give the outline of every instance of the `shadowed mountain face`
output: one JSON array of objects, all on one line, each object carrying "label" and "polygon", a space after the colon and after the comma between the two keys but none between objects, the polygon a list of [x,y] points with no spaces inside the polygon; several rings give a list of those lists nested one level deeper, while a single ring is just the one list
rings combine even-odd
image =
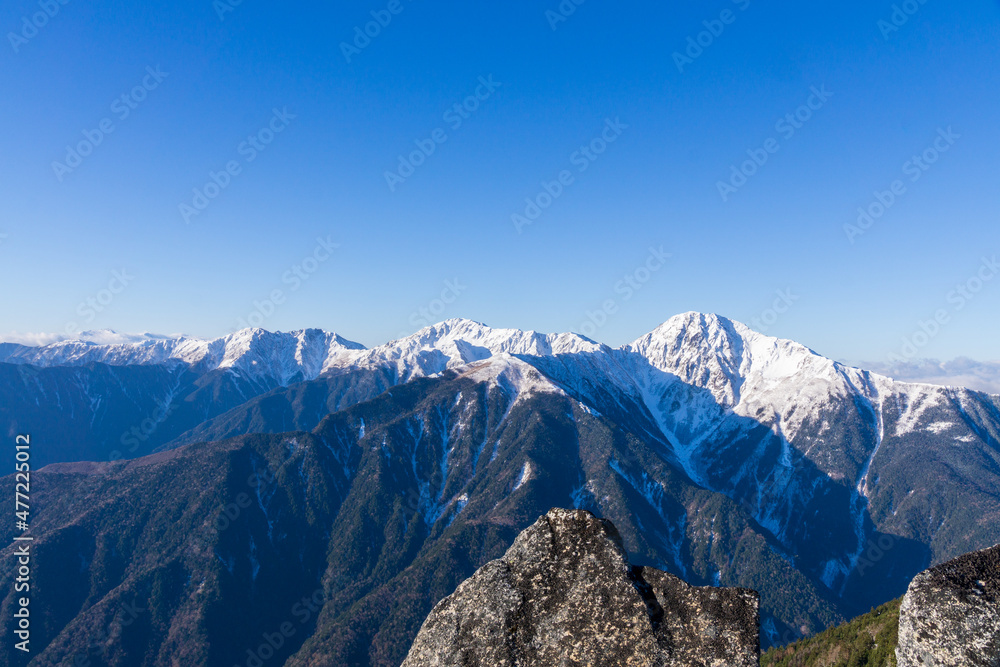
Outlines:
[{"label": "shadowed mountain face", "polygon": [[[901,384],[827,360],[794,343],[767,338],[722,318],[692,314],[673,319],[630,346],[614,350],[572,335],[546,336],[452,320],[375,350],[339,349],[331,337],[304,358],[296,346],[269,344],[268,350],[294,350],[272,364],[249,337],[246,351],[215,355],[212,368],[154,356],[150,364],[93,363],[89,366],[3,366],[22,377],[47,373],[103,374],[130,389],[104,393],[106,404],[125,411],[125,395],[143,404],[127,416],[162,403],[174,383],[199,389],[175,395],[206,397],[253,377],[256,389],[226,412],[224,400],[197,399],[217,411],[185,427],[164,423],[160,443],[191,444],[137,461],[54,466],[36,475],[34,528],[38,541],[38,642],[51,662],[105,634],[92,664],[167,664],[183,635],[191,664],[250,664],[262,645],[270,664],[399,664],[429,609],[481,565],[502,555],[518,533],[553,506],[584,508],[614,522],[634,563],[669,571],[691,583],[759,589],[765,644],[817,630],[902,594],[911,577],[928,565],[994,543],[1000,531],[1000,408],[996,397],[964,390]],[[61,421],[85,432],[78,420],[100,413],[93,406]],[[26,405],[46,395],[22,378]],[[90,406],[94,391],[80,391],[78,406]],[[309,376],[289,372],[306,357]],[[260,365],[284,370],[255,375]],[[132,603],[148,609],[133,619]],[[52,389],[73,386],[56,377]]]},{"label": "shadowed mountain face", "polygon": [[[287,622],[292,624],[276,664],[400,664],[429,609],[480,566],[504,553],[517,534],[553,505],[573,503],[598,509],[619,524],[623,541],[636,563],[655,565],[700,583],[785,581],[797,591],[777,603],[789,624],[819,628],[841,617],[823,590],[775,553],[776,545],[737,504],[719,494],[698,488],[644,443],[588,411],[519,361],[477,364],[463,372],[409,382],[373,400],[330,416],[312,433],[244,436],[223,442],[194,445],[131,462],[56,465],[36,474],[36,602],[38,664],[51,664],[81,649],[97,665],[163,664],[182,654],[187,664],[243,664]],[[107,635],[96,655],[92,640]]]},{"label": "shadowed mountain face", "polygon": [[[708,316],[679,316],[633,344],[617,351],[570,338],[519,348],[534,352],[515,355],[587,409],[650,446],[698,487],[715,491],[738,503],[781,546],[780,552],[846,604],[851,616],[904,591],[910,577],[927,565],[993,542],[1000,519],[1000,500],[995,490],[1000,482],[1000,412],[997,397],[960,389],[903,384],[831,362],[794,343],[761,336],[736,323]],[[175,443],[230,437],[249,430],[275,431],[290,427],[312,429],[325,411],[335,411],[381,389],[419,374],[462,365],[470,359],[469,350],[516,349],[507,339],[461,322],[417,335],[426,350],[409,341],[393,349],[364,353],[393,365],[364,370],[364,380],[352,384],[353,371],[333,374],[255,399],[181,436]],[[764,623],[772,641],[782,633]],[[399,353],[408,346],[422,350],[420,355]]]},{"label": "shadowed mountain face", "polygon": [[278,386],[273,379],[248,376],[236,371],[214,370],[200,375],[185,365],[112,366],[91,362],[82,366],[39,367],[0,363],[0,418],[6,429],[5,436],[12,440],[19,433],[30,433],[39,445],[34,457],[36,466],[73,461],[110,461],[134,458],[148,454],[195,426]]},{"label": "shadowed mountain face", "polygon": [[87,342],[66,342],[38,348],[9,344],[0,344],[0,420],[10,438],[19,433],[32,433],[39,446],[34,455],[36,465],[72,461],[104,461],[135,458],[146,455],[202,423],[271,390],[318,377],[325,367],[362,348],[335,335],[312,329],[291,334],[273,334],[259,330],[247,330],[213,341],[147,337],[137,342],[98,344]]}]

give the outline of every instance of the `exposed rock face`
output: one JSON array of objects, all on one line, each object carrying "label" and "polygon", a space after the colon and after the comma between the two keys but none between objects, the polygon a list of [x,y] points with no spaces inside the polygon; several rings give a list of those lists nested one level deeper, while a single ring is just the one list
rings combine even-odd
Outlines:
[{"label": "exposed rock face", "polygon": [[910,585],[901,607],[897,661],[899,667],[961,666],[966,667],[1000,667],[1000,545],[993,548],[969,554],[930,569],[918,575]]},{"label": "exposed rock face", "polygon": [[554,509],[520,534],[503,558],[485,565],[436,606],[424,623],[402,667],[564,667],[589,665],[643,667],[740,667],[759,664],[759,594],[745,589],[693,588],[670,574],[649,568],[631,568],[614,526],[586,512]]}]

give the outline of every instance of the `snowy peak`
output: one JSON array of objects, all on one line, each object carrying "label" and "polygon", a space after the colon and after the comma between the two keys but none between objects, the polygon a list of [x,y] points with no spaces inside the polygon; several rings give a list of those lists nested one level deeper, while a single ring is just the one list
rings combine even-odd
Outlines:
[{"label": "snowy peak", "polygon": [[626,347],[644,356],[657,368],[677,375],[688,382],[704,375],[706,362],[727,374],[748,375],[755,372],[780,377],[792,374],[796,367],[787,365],[787,359],[794,359],[796,363],[808,363],[817,359],[824,359],[808,348],[796,342],[767,336],[754,331],[742,323],[716,315],[691,312],[676,316]]},{"label": "snowy peak", "polygon": [[564,394],[566,393],[548,378],[543,375],[533,366],[505,353],[501,353],[484,361],[470,364],[462,371],[461,377],[466,377],[479,382],[487,382],[491,385],[503,387],[510,395],[518,397],[533,393],[545,393]]},{"label": "snowy peak", "polygon": [[514,355],[549,356],[556,354],[566,354],[584,351],[598,351],[601,346],[577,334],[570,333],[556,334],[544,334],[516,329],[495,329],[480,323],[464,319],[451,319],[422,329],[411,336],[382,347],[397,346],[405,350],[415,345],[426,347],[442,348],[460,342],[471,348],[476,348],[495,354],[504,353]]},{"label": "snowy peak", "polygon": [[744,326],[718,316],[698,313],[686,313],[674,317],[625,348],[644,357],[654,368],[677,377],[686,384],[708,389],[725,404],[731,405],[737,402],[744,375],[748,371],[750,358],[747,354],[747,339],[752,332]]},{"label": "snowy peak", "polygon": [[81,365],[94,362],[112,365],[141,365],[165,363],[171,359],[176,349],[189,343],[190,339],[184,337],[172,338],[150,335],[124,335],[111,332],[85,332],[75,339],[61,341],[38,347],[17,345],[8,347],[0,361],[30,364],[44,367],[66,365]]},{"label": "snowy peak", "polygon": [[0,350],[0,361],[29,364],[43,367],[100,363],[117,366],[185,363],[203,372],[222,368],[237,368],[256,378],[264,377],[283,384],[296,378],[314,379],[328,363],[355,355],[365,347],[336,335],[315,328],[288,333],[274,333],[259,329],[244,329],[214,340],[208,340],[183,336],[168,337],[149,334],[125,335],[112,332],[87,332],[74,339],[37,347],[9,345]]},{"label": "snowy peak", "polygon": [[281,384],[287,384],[296,379],[314,379],[330,364],[351,358],[365,348],[359,344],[348,341],[333,333],[328,333],[318,329],[310,329],[288,333],[274,333],[259,329],[245,329],[206,344],[193,346],[184,350],[184,360],[195,365],[203,364],[210,368],[237,368],[251,375],[263,373],[275,379]]},{"label": "snowy peak", "polygon": [[515,329],[494,329],[480,323],[463,319],[452,319],[424,328],[412,335],[369,350],[358,356],[353,363],[358,366],[372,366],[395,365],[400,379],[439,373],[447,369],[488,359],[496,355],[547,356],[599,351],[607,348],[576,334],[543,334]]},{"label": "snowy peak", "polygon": [[94,362],[118,366],[184,363],[201,372],[219,369],[236,369],[251,377],[285,385],[295,381],[313,379],[327,371],[347,371],[358,368],[395,367],[397,381],[440,373],[447,369],[485,360],[497,355],[547,356],[601,351],[607,348],[576,334],[543,334],[515,329],[495,329],[467,319],[451,319],[425,328],[412,335],[369,350],[336,334],[314,329],[286,333],[247,328],[213,340],[185,337],[167,337],[150,335],[128,336],[106,332],[39,347],[0,344],[0,361],[41,366],[80,365]]},{"label": "snowy peak", "polygon": [[692,312],[673,317],[653,331],[622,349],[637,354],[656,369],[675,377],[686,384],[709,390],[720,404],[730,407],[739,403],[747,390],[764,391],[817,378],[838,383],[863,384],[862,372],[844,367],[796,342],[763,335],[738,322],[717,315]]},{"label": "snowy peak", "polygon": [[566,372],[588,377],[599,371],[626,392],[635,384],[661,396],[666,385],[678,382],[707,391],[714,403],[728,408],[739,404],[747,394],[793,393],[814,384],[817,397],[824,390],[840,396],[861,394],[870,400],[893,382],[887,378],[851,368],[821,356],[801,344],[760,334],[743,324],[717,315],[691,312],[675,316],[632,343],[615,350],[574,333],[544,334],[533,331],[493,328],[468,319],[450,319],[372,349],[317,328],[284,333],[248,328],[211,340],[187,336],[133,335],[106,330],[84,332],[75,338],[35,347],[13,343],[0,343],[0,362],[53,366],[101,363],[117,366],[183,363],[200,372],[231,368],[273,385],[317,378],[321,373],[366,368],[394,368],[398,383],[502,355],[543,358],[559,356]]}]

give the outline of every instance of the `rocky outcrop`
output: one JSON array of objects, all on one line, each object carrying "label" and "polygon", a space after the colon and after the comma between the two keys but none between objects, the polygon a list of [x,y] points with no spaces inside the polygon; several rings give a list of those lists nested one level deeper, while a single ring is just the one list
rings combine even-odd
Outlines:
[{"label": "rocky outcrop", "polygon": [[402,667],[553,667],[595,665],[603,667],[738,667],[759,665],[759,595],[749,589],[693,588],[672,575],[651,568],[631,568],[614,525],[587,512],[553,509],[521,534],[502,558],[486,564],[433,609],[418,635]]},{"label": "rocky outcrop", "polygon": [[899,643],[896,651],[898,667],[1000,667],[1000,545],[990,549],[972,553],[925,571],[914,578],[907,591],[900,610]]}]

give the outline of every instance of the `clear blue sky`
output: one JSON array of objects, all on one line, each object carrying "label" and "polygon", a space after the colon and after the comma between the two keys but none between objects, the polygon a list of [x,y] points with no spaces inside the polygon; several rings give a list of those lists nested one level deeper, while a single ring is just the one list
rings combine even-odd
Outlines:
[{"label": "clear blue sky", "polygon": [[[415,329],[425,307],[435,320],[464,316],[498,326],[581,332],[613,345],[632,340],[677,312],[700,310],[765,324],[768,333],[793,338],[831,357],[883,360],[940,310],[947,321],[917,346],[918,357],[1000,359],[1000,274],[967,298],[948,293],[983,272],[982,258],[1000,254],[1000,2],[929,0],[892,31],[893,1],[828,3],[816,8],[790,2],[622,3],[588,0],[563,22],[554,20],[559,2],[438,3],[416,0],[280,4],[249,0],[233,6],[207,0],[164,3],[54,1],[40,28],[24,27],[41,10],[38,0],[11,0],[0,9],[1,147],[0,334],[106,328],[217,336],[249,320],[271,330],[322,327],[371,346]],[[873,225],[849,242],[845,228],[898,179],[902,193]],[[568,184],[532,224],[516,228],[512,219],[565,170]],[[447,137],[403,182],[387,183],[386,172],[434,134]],[[180,212],[231,161],[238,172],[197,216]],[[768,160],[724,201],[719,186],[750,152]],[[58,163],[102,123],[113,130],[70,172]],[[313,255],[319,236],[340,245],[303,280],[288,271]],[[364,48],[343,52],[374,13],[388,22]],[[258,151],[245,141],[271,124],[275,108],[296,117],[275,120],[273,141]],[[661,269],[645,273],[649,247],[672,254]],[[780,289],[796,298],[777,318],[768,313]],[[593,161],[577,152],[584,144],[602,148],[602,134],[615,140]],[[478,92],[482,98],[464,118],[448,110]],[[922,169],[906,162],[927,150],[938,160]],[[602,326],[586,326],[594,312],[613,305]],[[455,279],[457,297],[434,303]],[[776,124],[798,110],[808,121]],[[256,308],[278,289],[281,303]],[[124,290],[112,271],[126,270]],[[640,290],[619,282],[628,274]]]}]

